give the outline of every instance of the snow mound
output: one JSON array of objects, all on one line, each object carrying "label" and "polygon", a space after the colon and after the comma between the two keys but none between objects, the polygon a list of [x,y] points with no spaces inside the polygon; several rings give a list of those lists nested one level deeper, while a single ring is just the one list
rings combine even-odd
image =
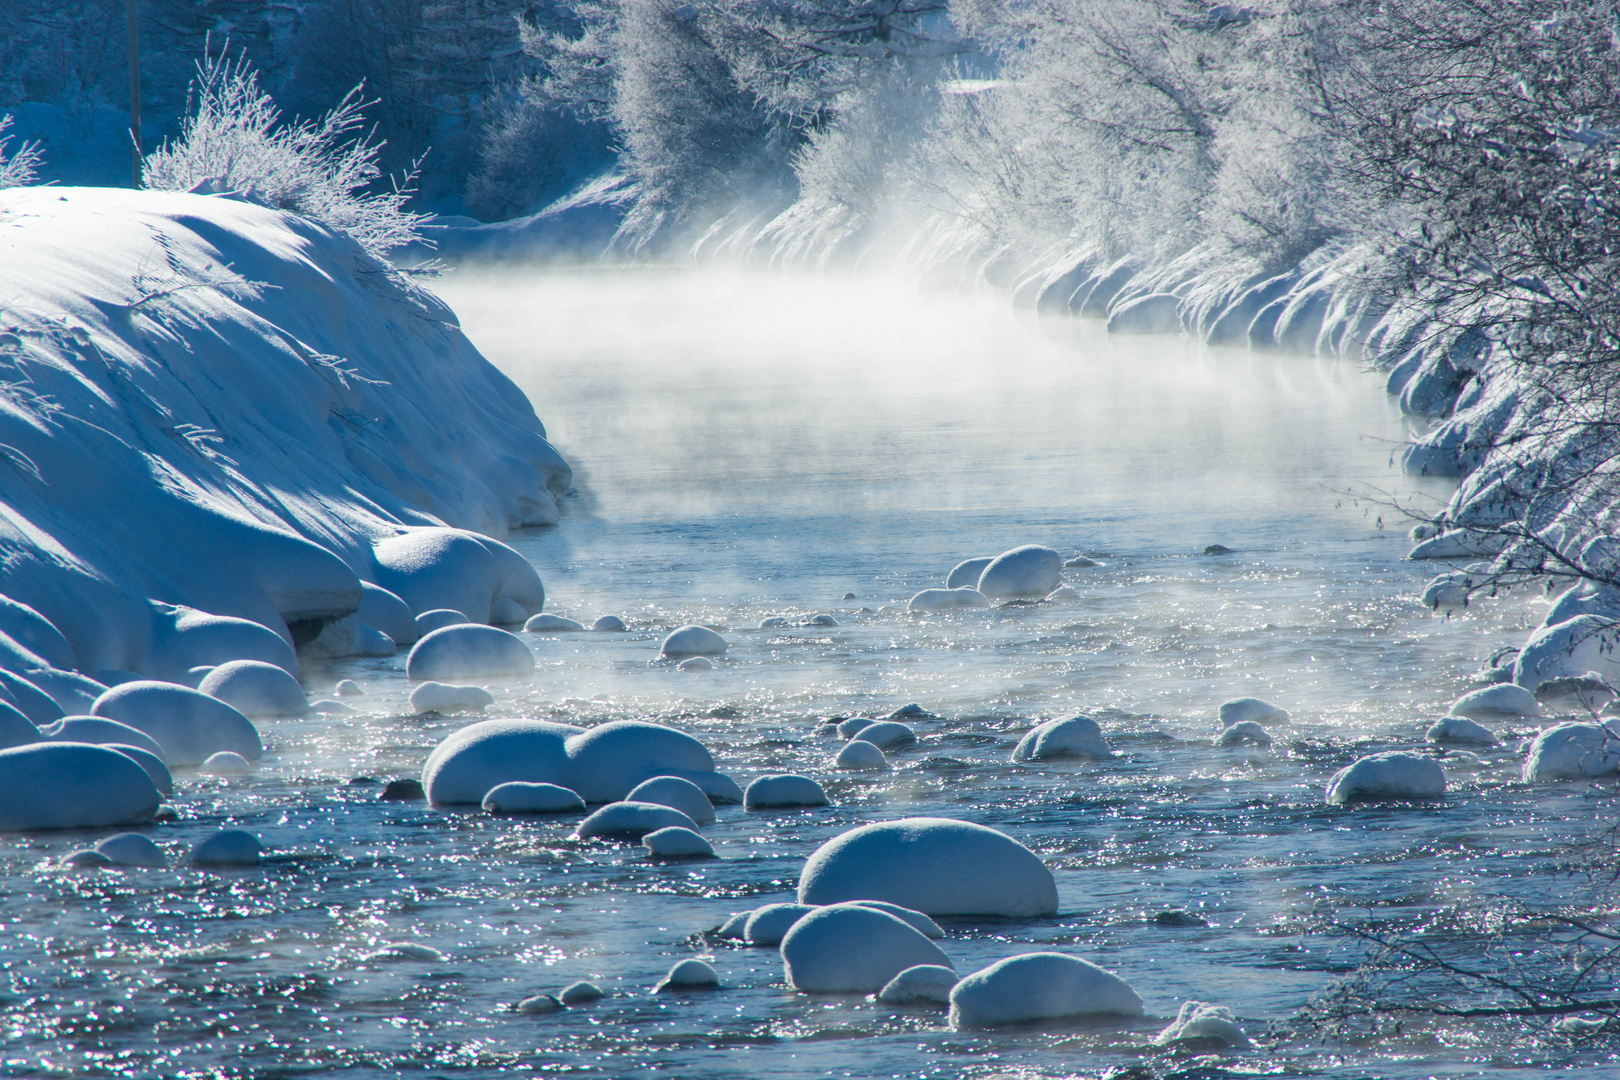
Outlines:
[{"label": "snow mound", "polygon": [[888,771],[890,767],[888,760],[883,751],[873,744],[855,737],[844,745],[835,756],[833,764],[835,768],[848,771]]},{"label": "snow mound", "polygon": [[778,774],[759,777],[749,784],[744,794],[743,803],[745,809],[752,810],[779,808],[817,807],[829,805],[828,797],[820,784],[808,777],[795,774]]},{"label": "snow mound", "polygon": [[1464,694],[1453,703],[1448,711],[1451,716],[1472,719],[1491,719],[1537,717],[1543,713],[1533,693],[1521,685],[1509,683],[1484,688]]},{"label": "snow mound", "polygon": [[978,591],[993,601],[1018,600],[1039,600],[1050,594],[1061,584],[1062,556],[1053,549],[1038,545],[1026,545],[1003,553],[986,565],[977,584]]},{"label": "snow mound", "polygon": [[778,946],[785,935],[798,921],[818,908],[814,905],[795,903],[774,903],[757,908],[748,916],[742,931],[742,940],[753,946]]},{"label": "snow mound", "polygon": [[916,741],[915,731],[908,725],[893,721],[875,721],[860,727],[850,735],[851,738],[870,743],[882,749],[887,750]]},{"label": "snow mound", "polygon": [[253,762],[262,757],[263,747],[258,731],[251,722],[231,705],[196,690],[168,683],[140,680],[113,687],[95,701],[92,714],[116,720],[145,732],[160,744],[166,761],[173,766],[199,765],[217,751],[230,750]]},{"label": "snow mound", "polygon": [[281,667],[255,660],[235,660],[216,666],[198,685],[198,691],[226,702],[248,717],[286,717],[302,715],[308,706],[308,701],[299,682]]},{"label": "snow mound", "polygon": [[362,596],[357,614],[359,621],[386,635],[399,647],[408,647],[416,641],[421,633],[411,608],[397,595],[371,582],[361,580]]},{"label": "snow mound", "polygon": [[436,804],[480,804],[491,789],[512,781],[555,783],[569,788],[566,738],[584,730],[577,727],[535,720],[505,719],[481,721],[460,729],[443,740],[427,757],[420,779],[429,801]]},{"label": "snow mound", "polygon": [[1473,720],[1458,716],[1449,716],[1441,719],[1428,728],[1425,734],[1426,741],[1437,743],[1450,742],[1484,745],[1497,745],[1500,741],[1496,734]]},{"label": "snow mound", "polygon": [[1245,744],[1267,747],[1274,741],[1268,731],[1259,723],[1252,721],[1240,721],[1225,728],[1216,739],[1217,745],[1224,748]]},{"label": "snow mound", "polygon": [[621,617],[613,615],[605,615],[598,618],[591,626],[591,630],[599,632],[623,632],[629,629]]},{"label": "snow mound", "polygon": [[586,811],[586,803],[578,794],[567,788],[547,783],[507,782],[490,789],[481,801],[482,808],[490,813],[507,815],[582,812]]},{"label": "snow mound", "polygon": [[571,619],[549,614],[538,614],[528,619],[523,626],[524,632],[537,633],[581,632],[586,629],[581,623]]},{"label": "snow mound", "polygon": [[417,614],[413,620],[416,639],[434,631],[446,627],[471,623],[471,619],[457,609],[435,609]]},{"label": "snow mound", "polygon": [[481,687],[450,684],[434,681],[420,683],[411,693],[409,702],[412,713],[418,715],[433,712],[444,714],[466,711],[479,711],[492,704],[495,700],[493,695]]},{"label": "snow mound", "polygon": [[655,985],[654,992],[664,992],[684,990],[713,989],[719,988],[720,982],[718,974],[712,965],[702,960],[688,959],[675,964],[665,976]]},{"label": "snow mound", "polygon": [[698,824],[681,811],[660,804],[622,801],[605,805],[587,817],[578,828],[578,837],[627,837],[639,840],[647,834],[664,828],[681,827],[696,831]]},{"label": "snow mound", "polygon": [[1531,743],[1522,766],[1522,778],[1526,781],[1586,778],[1611,775],[1620,771],[1620,731],[1603,723],[1576,722],[1556,725],[1541,732]]},{"label": "snow mound", "polygon": [[947,575],[945,587],[950,591],[966,586],[976,588],[984,569],[994,561],[994,556],[969,558],[956,565]]},{"label": "snow mound", "polygon": [[196,844],[192,850],[190,860],[193,865],[223,867],[247,867],[260,865],[262,852],[261,845],[257,837],[247,831],[226,829],[220,831]]},{"label": "snow mound", "polygon": [[221,776],[245,775],[253,770],[252,764],[240,755],[230,751],[221,751],[209,756],[199,767],[199,772],[204,775]]},{"label": "snow mound", "polygon": [[826,842],[808,859],[800,877],[798,899],[800,903],[825,904],[864,899],[884,900],[932,916],[968,915],[1034,917],[1056,914],[1058,901],[1054,875],[1034,853],[1003,833],[975,823],[938,818],[910,818],[861,826]]},{"label": "snow mound", "polygon": [[42,742],[0,750],[0,830],[17,831],[114,826],[146,823],[154,817],[162,798],[148,773],[131,757],[107,747],[77,743]]},{"label": "snow mound", "polygon": [[527,613],[543,609],[545,595],[541,580],[531,564],[519,553],[501,542],[458,528],[429,527],[415,529],[373,544],[375,583],[399,596],[414,611],[422,613],[440,609],[455,610],[476,623],[490,623],[493,607],[500,598],[510,599]]},{"label": "snow mound", "polygon": [[37,729],[36,740],[41,738],[57,742],[71,742],[101,745],[118,744],[137,748],[164,759],[164,750],[157,741],[143,731],[130,725],[97,716],[71,716]]},{"label": "snow mound", "polygon": [[1095,721],[1084,715],[1064,720],[1052,720],[1043,722],[1024,735],[1012,752],[1011,759],[1015,762],[1068,758],[1111,758],[1112,752]]},{"label": "snow mound", "polygon": [[780,947],[789,987],[806,993],[876,993],[907,968],[924,965],[952,968],[950,960],[940,948],[910,924],[882,910],[857,904],[837,904],[816,909],[794,923],[782,940]]},{"label": "snow mound", "polygon": [[568,784],[589,802],[605,802],[625,798],[641,781],[657,776],[678,776],[692,781],[708,794],[702,774],[714,773],[714,761],[708,750],[695,738],[675,729],[641,721],[613,721],[569,738],[567,750],[573,783]]},{"label": "snow mound", "polygon": [[163,852],[149,837],[136,833],[121,833],[105,839],[96,844],[94,848],[115,865],[151,868],[166,868],[167,859]]},{"label": "snow mound", "polygon": [[702,858],[712,858],[716,856],[711,844],[698,833],[680,826],[670,826],[645,834],[642,838],[642,842],[649,852],[649,857],[667,859]]},{"label": "snow mound", "polygon": [[952,968],[939,965],[917,965],[900,972],[879,991],[877,997],[879,1001],[889,1004],[909,1004],[919,1002],[947,1004],[958,977]]},{"label": "snow mound", "polygon": [[529,674],[534,668],[534,658],[527,646],[513,634],[492,626],[465,624],[444,627],[427,634],[413,646],[407,658],[407,676],[412,680],[435,680]]},{"label": "snow mound", "polygon": [[1054,952],[1035,952],[1007,958],[962,978],[950,993],[950,1022],[953,1029],[968,1030],[1094,1015],[1143,1016],[1144,1010],[1140,997],[1126,981],[1083,959]]},{"label": "snow mound", "polygon": [[1544,682],[1564,677],[1579,676],[1592,672],[1612,683],[1620,680],[1620,623],[1600,615],[1583,614],[1554,625],[1542,627],[1529,636],[1515,661],[1513,684],[1531,691]]},{"label": "snow mound", "polygon": [[660,652],[665,656],[709,656],[725,654],[728,643],[717,633],[699,625],[686,625],[670,633],[663,641]]},{"label": "snow mound", "polygon": [[625,797],[625,801],[651,803],[666,806],[680,811],[700,825],[711,824],[717,819],[712,804],[703,790],[688,780],[672,776],[659,776],[644,781],[631,790]]},{"label": "snow mound", "polygon": [[1401,752],[1384,752],[1363,757],[1335,773],[1326,788],[1325,799],[1329,804],[1344,804],[1355,801],[1430,799],[1443,797],[1447,785],[1444,771],[1437,759]]},{"label": "snow mound", "polygon": [[1159,1032],[1153,1041],[1155,1045],[1163,1046],[1186,1041],[1210,1042],[1233,1048],[1247,1048],[1252,1045],[1247,1035],[1233,1019],[1228,1009],[1201,1002],[1189,1000],[1182,1005],[1175,1020]]},{"label": "snow mound", "polygon": [[1254,697],[1245,697],[1226,701],[1219,708],[1218,718],[1223,729],[1244,721],[1250,721],[1261,724],[1272,723],[1286,723],[1289,719],[1289,713],[1276,705]]},{"label": "snow mound", "polygon": [[0,700],[0,749],[4,749],[40,741],[42,737],[39,728],[20,710],[8,703]]},{"label": "snow mound", "polygon": [[908,602],[907,610],[913,612],[942,611],[991,607],[991,600],[972,585],[949,589],[925,589],[912,596]]}]

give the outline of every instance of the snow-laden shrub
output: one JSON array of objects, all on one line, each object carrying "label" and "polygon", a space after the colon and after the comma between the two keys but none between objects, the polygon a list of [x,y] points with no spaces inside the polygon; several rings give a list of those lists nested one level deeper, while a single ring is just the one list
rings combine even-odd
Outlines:
[{"label": "snow-laden shrub", "polygon": [[373,256],[384,260],[389,252],[422,239],[418,230],[427,217],[406,210],[413,173],[384,190],[372,189],[382,173],[376,161],[383,144],[360,130],[364,124],[362,86],[355,86],[338,105],[318,121],[283,122],[275,102],[259,86],[257,73],[243,55],[234,61],[224,52],[200,60],[189,93],[188,115],[176,140],[168,140],[144,160],[146,186],[156,189],[234,194],[265,206],[293,212],[345,233]]},{"label": "snow-laden shrub", "polygon": [[0,117],[0,188],[22,186],[34,183],[37,178],[37,169],[43,159],[36,142],[23,142],[14,150],[10,150],[11,137],[2,135],[12,123],[12,117],[7,114]]}]

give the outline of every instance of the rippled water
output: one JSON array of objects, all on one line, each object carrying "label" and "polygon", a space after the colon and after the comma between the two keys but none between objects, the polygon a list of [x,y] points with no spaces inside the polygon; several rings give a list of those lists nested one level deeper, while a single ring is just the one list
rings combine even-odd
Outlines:
[{"label": "rippled water", "polygon": [[[1560,846],[1614,809],[1595,785],[1519,785],[1514,744],[1451,771],[1448,797],[1431,807],[1328,809],[1320,801],[1327,776],[1365,751],[1411,746],[1497,645],[1517,643],[1543,609],[1519,596],[1441,620],[1414,599],[1429,570],[1404,562],[1404,527],[1357,493],[1373,487],[1443,499],[1442,485],[1414,491],[1389,465],[1404,424],[1376,378],[1338,361],[1203,348],[1177,338],[1109,338],[1091,324],[1040,320],[997,299],[925,294],[880,282],[737,276],[717,271],[461,271],[440,284],[474,341],[521,386],[579,472],[561,525],[511,538],[546,579],[549,610],[585,620],[619,613],[634,632],[533,637],[535,677],[496,685],[496,714],[588,723],[635,716],[673,723],[701,737],[736,779],[791,769],[823,779],[835,808],[759,815],[726,806],[708,833],[720,861],[656,866],[630,846],[570,840],[573,821],[527,821],[378,801],[376,779],[414,773],[430,748],[465,719],[408,717],[402,660],[339,663],[306,679],[314,695],[351,676],[367,687],[360,716],[267,723],[264,767],[250,779],[183,778],[175,819],[150,831],[176,850],[224,822],[253,829],[276,854],[261,871],[61,873],[49,863],[91,836],[16,837],[3,843],[4,1070],[8,1075],[305,1076],[557,1074],[607,1078],[1088,1076],[1136,1067],[1141,1075],[1464,1076],[1549,1064],[1606,1076],[1604,1061],[1445,1037],[1334,1047],[1283,1037],[1248,1055],[1153,1052],[1145,1044],[1188,997],[1228,1005],[1254,1034],[1279,1024],[1362,955],[1332,924],[1338,911],[1407,920],[1502,893],[1548,897]],[[776,953],[701,939],[732,911],[789,898],[802,861],[820,842],[858,823],[915,814],[961,817],[1004,829],[1039,852],[1058,874],[1062,914],[1048,921],[950,924],[945,949],[964,973],[1012,953],[1056,946],[1120,972],[1147,1001],[1148,1020],[1037,1031],[953,1033],[938,1012],[787,992]],[[1102,563],[1066,573],[1078,601],[929,617],[906,614],[904,600],[962,560],[1034,541]],[[914,700],[939,715],[879,778],[830,772],[825,717],[883,713]],[[1121,756],[1111,762],[1013,767],[1007,754],[1032,719],[1093,714]],[[1252,693],[1293,710],[1273,753],[1215,750],[1216,705]],[[653,662],[663,632],[694,620],[724,628],[732,649],[713,671],[693,675]],[[726,987],[718,993],[652,996],[650,986],[680,957],[711,955]],[[583,977],[610,992],[599,1005],[538,1017],[510,1012],[511,1003]],[[836,628],[753,629],[764,616],[834,614]],[[433,946],[445,961],[365,959],[398,940]],[[1161,928],[1150,917],[1172,907],[1198,912],[1208,928]]]}]

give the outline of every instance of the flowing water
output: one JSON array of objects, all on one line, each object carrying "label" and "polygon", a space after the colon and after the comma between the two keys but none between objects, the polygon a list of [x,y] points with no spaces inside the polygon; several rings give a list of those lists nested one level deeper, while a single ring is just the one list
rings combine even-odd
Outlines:
[{"label": "flowing water", "polygon": [[[655,865],[635,846],[571,840],[575,820],[513,819],[378,800],[375,779],[414,774],[431,746],[467,719],[407,716],[403,659],[346,662],[306,674],[313,697],[349,676],[367,687],[358,715],[263,724],[270,754],[248,779],[183,778],[174,820],[151,831],[174,850],[224,823],[253,829],[274,853],[262,870],[63,873],[49,862],[92,836],[41,836],[4,842],[4,1069],[7,1075],[760,1077],[1474,1076],[1551,1063],[1598,1077],[1613,1063],[1441,1033],[1383,1044],[1330,1046],[1283,1034],[1248,1054],[1152,1051],[1148,1041],[1187,998],[1228,1005],[1252,1033],[1280,1032],[1304,1002],[1358,962],[1363,948],[1333,925],[1365,915],[1410,925],[1505,894],[1549,899],[1562,846],[1613,812],[1605,787],[1517,783],[1518,741],[1450,763],[1448,795],[1432,805],[1327,808],[1321,790],[1332,772],[1365,752],[1413,746],[1496,646],[1519,642],[1543,603],[1514,595],[1446,620],[1415,600],[1431,569],[1405,562],[1404,524],[1368,491],[1443,500],[1444,484],[1412,485],[1390,466],[1405,424],[1375,378],[1349,362],[1204,348],[1177,337],[1108,338],[1096,325],[1011,311],[998,297],[930,295],[884,281],[741,276],[717,270],[458,271],[439,286],[473,339],[527,394],[577,473],[561,524],[508,538],[541,570],[551,611],[583,620],[621,614],[632,632],[525,636],[539,659],[533,678],[493,684],[496,714],[565,720],[654,719],[693,732],[740,783],[765,772],[804,771],[825,783],[832,809],[762,814],[725,806],[708,834],[720,860]],[[790,897],[802,862],[822,841],[860,823],[912,815],[960,817],[1002,829],[1036,850],[1057,873],[1062,913],[1045,921],[949,923],[945,948],[963,973],[1017,952],[1059,948],[1116,970],[1143,995],[1147,1020],[982,1034],[949,1031],[941,1011],[790,993],[776,953],[702,938],[731,912]],[[963,559],[1043,543],[1100,564],[1064,573],[1079,595],[1070,601],[921,617],[904,603]],[[934,713],[884,775],[833,772],[827,717],[883,714],[912,701]],[[1007,755],[1035,718],[1095,716],[1118,755],[1111,761],[1013,766]],[[1250,694],[1290,709],[1272,752],[1215,749],[1217,705]],[[706,673],[655,662],[661,635],[688,621],[723,628],[731,651]],[[599,1004],[538,1017],[511,1012],[512,1002],[586,977],[609,992]],[[710,956],[725,985],[717,992],[654,996],[650,987],[679,958]],[[391,941],[436,948],[443,960],[369,957]],[[755,629],[765,617],[821,614],[837,626]],[[1172,908],[1196,913],[1208,926],[1163,927],[1151,917]]]}]

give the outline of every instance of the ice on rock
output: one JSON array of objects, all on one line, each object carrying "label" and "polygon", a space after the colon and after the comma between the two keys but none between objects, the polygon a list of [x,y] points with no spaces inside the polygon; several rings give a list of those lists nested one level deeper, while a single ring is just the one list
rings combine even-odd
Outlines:
[{"label": "ice on rock", "polygon": [[669,827],[681,827],[697,831],[698,824],[682,812],[659,804],[621,801],[605,805],[587,817],[578,827],[578,836],[582,838],[597,837],[625,837],[639,840],[649,833]]},{"label": "ice on rock", "polygon": [[1081,958],[1054,952],[1035,952],[1007,958],[962,978],[950,993],[950,1024],[958,1030],[981,1030],[1007,1025],[1102,1015],[1140,1017],[1145,1012],[1137,992],[1121,978]]},{"label": "ice on rock", "polygon": [[718,973],[710,963],[695,959],[688,959],[675,964],[665,976],[655,985],[654,992],[664,992],[690,990],[718,989],[720,985]]},{"label": "ice on rock", "polygon": [[358,683],[353,680],[345,679],[339,682],[335,689],[336,694],[341,697],[356,696],[364,696],[365,692]]},{"label": "ice on rock", "polygon": [[1051,872],[1035,853],[1002,832],[974,823],[940,818],[909,818],[866,825],[846,832],[822,845],[807,861],[800,877],[798,899],[800,903],[827,904],[856,900],[881,900],[932,916],[974,915],[1025,918],[1056,914],[1058,904],[1057,887]]},{"label": "ice on rock", "polygon": [[420,780],[430,802],[437,804],[480,804],[487,792],[501,784],[514,781],[555,783],[568,788],[569,761],[565,739],[584,730],[577,727],[535,720],[505,719],[476,722],[451,734],[431,752],[424,765]]},{"label": "ice on rock", "polygon": [[450,684],[428,680],[413,689],[409,701],[412,713],[418,715],[434,712],[445,714],[467,711],[479,711],[494,703],[494,696],[482,687]]},{"label": "ice on rock", "polygon": [[1113,754],[1095,721],[1085,716],[1043,722],[1024,735],[1012,752],[1011,761],[1021,762],[1067,758],[1081,758],[1104,759],[1111,758]]},{"label": "ice on rock", "polygon": [[468,624],[472,621],[462,612],[452,609],[435,609],[418,614],[414,620],[417,638],[448,626]]},{"label": "ice on rock", "polygon": [[1400,752],[1384,752],[1363,757],[1335,773],[1327,785],[1325,799],[1328,803],[1340,805],[1355,801],[1407,800],[1440,798],[1445,794],[1446,780],[1443,768],[1435,758]]},{"label": "ice on rock", "polygon": [[910,1004],[920,1002],[948,1004],[951,992],[958,980],[957,973],[949,966],[923,964],[905,969],[888,982],[878,993],[877,1000],[889,1004]]},{"label": "ice on rock", "polygon": [[562,1004],[570,1006],[588,1004],[602,999],[605,995],[601,988],[592,982],[581,980],[570,984],[561,991],[559,998]]},{"label": "ice on rock", "polygon": [[1233,1019],[1228,1009],[1201,1002],[1189,1000],[1182,1005],[1175,1020],[1157,1034],[1154,1045],[1164,1046],[1184,1042],[1208,1042],[1234,1048],[1247,1048],[1252,1045],[1247,1035]]},{"label": "ice on rock", "polygon": [[132,757],[107,747],[86,744],[41,742],[0,750],[0,830],[13,831],[98,827],[142,824],[152,819],[162,799],[150,776]]},{"label": "ice on rock", "polygon": [[489,622],[493,625],[514,625],[524,623],[529,617],[529,613],[522,605],[507,597],[499,597],[490,604]]},{"label": "ice on rock", "polygon": [[745,809],[754,810],[786,808],[819,807],[829,805],[828,797],[820,784],[808,777],[795,774],[778,774],[759,777],[749,784],[744,794],[743,803]]},{"label": "ice on rock", "polygon": [[481,804],[484,810],[494,814],[516,815],[584,812],[587,808],[584,800],[574,791],[554,784],[544,783],[508,782],[496,786],[486,793]]},{"label": "ice on rock", "polygon": [[299,682],[283,669],[274,665],[252,660],[237,660],[216,666],[202,681],[196,689],[227,702],[248,718],[301,716],[308,707],[308,701]]},{"label": "ice on rock", "polygon": [[1536,717],[1542,716],[1542,710],[1533,693],[1521,686],[1509,683],[1492,686],[1470,692],[1457,699],[1448,710],[1449,715],[1471,719],[1498,719]]},{"label": "ice on rock", "polygon": [[705,627],[689,624],[674,631],[665,638],[661,646],[661,654],[668,657],[687,656],[712,656],[725,654],[728,644],[721,635]]},{"label": "ice on rock", "polygon": [[834,767],[845,771],[888,771],[891,767],[883,751],[872,743],[857,738],[851,740],[842,747],[834,758]]},{"label": "ice on rock", "polygon": [[113,687],[97,699],[92,711],[95,715],[110,718],[141,730],[159,743],[170,766],[196,766],[221,749],[232,751],[253,762],[263,754],[262,742],[255,726],[235,708],[205,693],[173,684],[142,680]]},{"label": "ice on rock", "polygon": [[1261,724],[1289,722],[1289,712],[1275,705],[1257,698],[1244,697],[1226,701],[1219,707],[1218,718],[1223,729],[1244,721],[1250,721]]},{"label": "ice on rock", "polygon": [[676,729],[640,721],[612,721],[567,738],[570,786],[591,803],[624,799],[642,781],[658,776],[677,776],[690,780],[713,799],[709,784],[728,794],[736,785],[727,778],[717,778],[712,755],[697,739]]},{"label": "ice on rock", "polygon": [[993,601],[1022,600],[1038,600],[1050,594],[1061,584],[1062,557],[1053,549],[1038,545],[1026,545],[1000,554],[984,568],[977,584],[978,591]]},{"label": "ice on rock", "polygon": [[804,993],[862,993],[879,991],[904,970],[921,965],[952,967],[951,961],[939,946],[904,920],[874,907],[857,904],[836,904],[818,908],[796,921],[782,939],[780,948],[789,987]]},{"label": "ice on rock", "polygon": [[907,609],[912,612],[942,611],[991,607],[991,600],[972,585],[951,589],[925,589],[915,594],[908,602]]},{"label": "ice on rock", "polygon": [[688,673],[708,671],[713,669],[714,665],[707,657],[695,656],[680,661],[676,666],[679,671]]},{"label": "ice on rock", "polygon": [[1520,773],[1525,781],[1541,781],[1563,779],[1579,779],[1610,775],[1620,772],[1620,724],[1611,727],[1609,723],[1576,722],[1556,725],[1541,732],[1530,744]]},{"label": "ice on rock", "polygon": [[120,833],[100,841],[94,848],[115,865],[149,868],[165,868],[168,861],[162,850],[149,837],[136,833]]},{"label": "ice on rock", "polygon": [[487,677],[528,674],[535,668],[533,655],[525,644],[513,634],[495,627],[475,624],[446,626],[427,634],[412,647],[406,662],[407,677],[413,681]]},{"label": "ice on rock", "polygon": [[513,1007],[515,1011],[526,1014],[535,1015],[542,1015],[555,1012],[562,1008],[563,1004],[559,999],[548,994],[539,994],[521,1000]]},{"label": "ice on rock", "polygon": [[946,580],[946,589],[953,590],[966,586],[976,588],[984,569],[994,561],[995,555],[968,559],[956,565],[948,574]]},{"label": "ice on rock", "polygon": [[29,718],[13,705],[0,700],[0,750],[41,741],[42,737],[40,730]]},{"label": "ice on rock", "polygon": [[522,555],[501,542],[460,529],[437,527],[419,527],[375,543],[376,584],[396,594],[417,613],[446,608],[461,612],[477,624],[490,622],[494,604],[504,596],[528,611],[543,611],[545,592],[537,572]]},{"label": "ice on rock", "polygon": [[74,742],[101,745],[118,744],[136,747],[163,759],[166,755],[160,744],[148,734],[130,725],[96,716],[70,716],[38,729],[35,737],[56,742]]},{"label": "ice on rock", "polygon": [[192,850],[190,860],[193,865],[220,867],[252,867],[260,864],[262,851],[258,838],[251,833],[242,830],[226,829],[218,832],[196,844]]},{"label": "ice on rock", "polygon": [[644,781],[631,790],[625,797],[625,801],[652,803],[667,806],[680,811],[700,825],[711,824],[717,819],[712,804],[703,790],[690,781],[679,777],[669,776],[659,776]]},{"label": "ice on rock", "polygon": [[1217,738],[1217,745],[1224,748],[1245,744],[1267,747],[1274,741],[1268,731],[1260,724],[1253,721],[1240,721],[1225,728]]},{"label": "ice on rock", "polygon": [[772,903],[758,908],[748,915],[741,936],[742,940],[753,946],[778,946],[786,934],[798,921],[818,908],[814,905],[795,903]]},{"label": "ice on rock", "polygon": [[1521,649],[1515,662],[1513,683],[1529,691],[1549,680],[1593,672],[1606,681],[1620,681],[1620,623],[1600,615],[1583,614],[1555,625],[1545,626],[1532,633]]},{"label": "ice on rock", "polygon": [[205,760],[199,768],[199,772],[204,775],[221,776],[235,776],[250,773],[253,769],[253,765],[240,755],[229,751],[222,751],[214,754]]},{"label": "ice on rock", "polygon": [[114,750],[132,759],[144,769],[161,795],[167,797],[173,794],[173,782],[172,775],[163,759],[158,755],[139,747],[117,743],[106,743],[106,748]]},{"label": "ice on rock", "polygon": [[526,621],[523,626],[523,631],[531,633],[548,633],[583,632],[586,628],[578,621],[551,614],[537,614]]},{"label": "ice on rock", "polygon": [[359,621],[386,635],[400,647],[410,647],[422,633],[417,623],[415,614],[407,603],[394,593],[368,581],[361,581],[362,595],[360,606],[356,614]]},{"label": "ice on rock", "polygon": [[599,632],[624,632],[628,630],[627,624],[621,617],[614,615],[605,615],[598,618],[591,626],[591,630]]},{"label": "ice on rock", "polygon": [[651,858],[670,859],[709,858],[716,857],[712,845],[698,833],[680,826],[670,826],[645,834],[641,839]]},{"label": "ice on rock", "polygon": [[1496,734],[1473,720],[1458,716],[1449,716],[1441,719],[1428,728],[1425,734],[1426,741],[1437,743],[1451,742],[1482,745],[1497,745],[1499,740]]},{"label": "ice on rock", "polygon": [[[908,725],[892,721],[876,721],[859,727],[850,737],[857,740],[868,742],[882,749],[887,750],[916,741],[915,731]],[[843,734],[841,725],[839,734]]]}]

